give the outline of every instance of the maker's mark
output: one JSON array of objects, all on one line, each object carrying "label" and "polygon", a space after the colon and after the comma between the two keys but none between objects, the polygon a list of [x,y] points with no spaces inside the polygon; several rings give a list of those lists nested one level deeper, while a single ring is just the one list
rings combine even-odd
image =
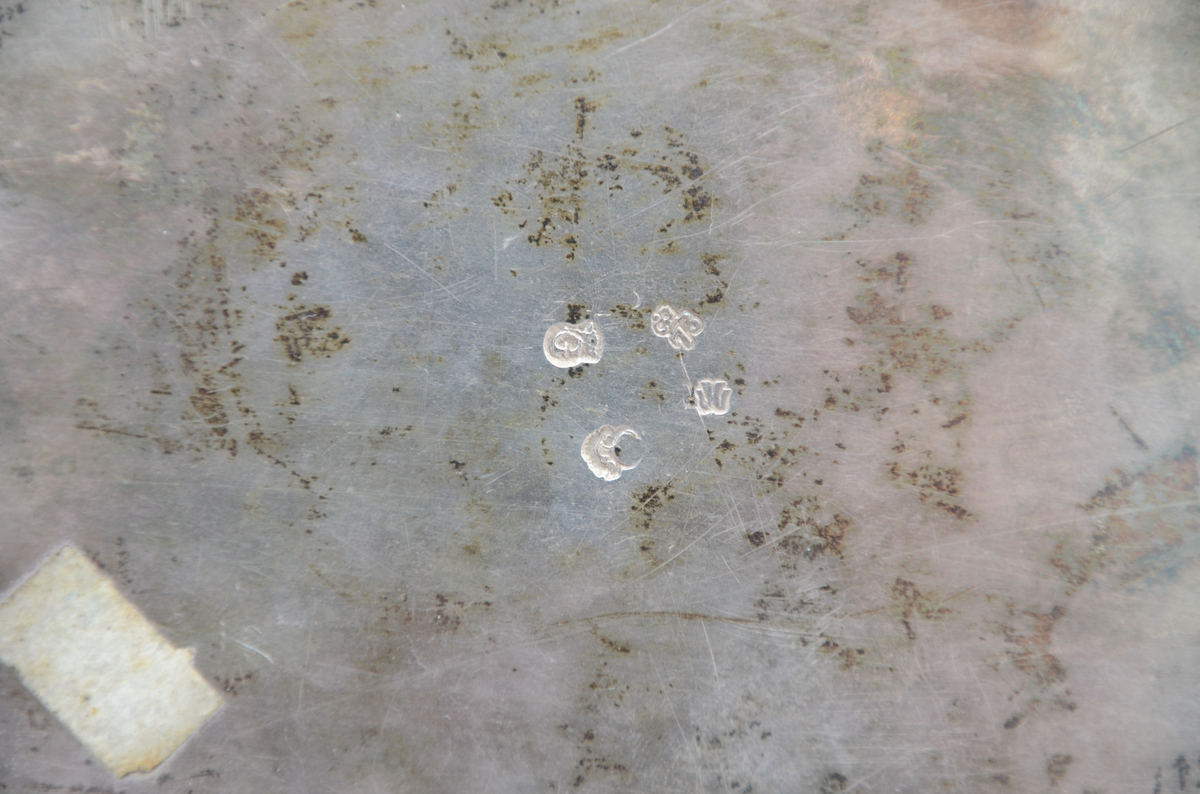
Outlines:
[{"label": "maker's mark", "polygon": [[692,350],[696,343],[696,337],[704,330],[704,323],[700,318],[689,311],[676,312],[671,306],[664,304],[657,307],[651,315],[650,328],[656,336],[666,338],[673,350]]},{"label": "maker's mark", "polygon": [[630,426],[621,426],[603,425],[585,438],[581,450],[581,455],[594,475],[607,481],[613,481],[619,478],[623,472],[635,468],[640,462],[640,456],[636,457],[627,449],[622,449],[622,438],[641,442],[642,436]]},{"label": "maker's mark", "polygon": [[733,390],[724,379],[700,379],[693,391],[693,397],[696,409],[700,416],[711,415],[726,415],[730,409]]},{"label": "maker's mark", "polygon": [[547,329],[543,343],[543,351],[548,361],[558,368],[569,368],[599,362],[603,354],[604,344],[603,335],[591,319],[579,324],[567,323],[556,323]]}]

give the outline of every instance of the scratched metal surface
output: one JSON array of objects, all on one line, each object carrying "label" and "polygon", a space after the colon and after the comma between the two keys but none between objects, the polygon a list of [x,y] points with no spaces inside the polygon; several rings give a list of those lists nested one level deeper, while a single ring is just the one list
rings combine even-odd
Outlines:
[{"label": "scratched metal surface", "polygon": [[[1200,780],[1200,589],[1196,403],[1200,325],[1196,227],[1200,13],[1195,3],[679,2],[133,2],[9,0],[0,23],[0,275],[3,279],[2,587],[16,582],[65,539],[81,546],[226,695],[226,706],[155,773],[113,780],[5,668],[0,674],[0,778],[7,791],[798,791],[1160,792]],[[643,461],[611,482],[593,476],[579,454],[583,438],[606,423],[640,432]],[[539,345],[550,324],[591,318],[606,336],[602,360],[571,371],[550,366]],[[682,356],[648,329],[658,304],[700,315],[706,328]],[[701,377],[734,384],[731,413],[700,417],[687,394]]]}]

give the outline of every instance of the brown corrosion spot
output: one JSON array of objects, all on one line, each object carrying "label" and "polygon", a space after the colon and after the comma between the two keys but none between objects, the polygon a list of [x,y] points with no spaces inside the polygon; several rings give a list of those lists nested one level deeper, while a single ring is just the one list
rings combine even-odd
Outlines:
[{"label": "brown corrosion spot", "polygon": [[915,619],[919,617],[925,620],[938,620],[952,613],[950,609],[941,605],[941,601],[919,590],[914,582],[898,577],[891,588],[892,612],[897,621],[904,627],[909,640],[917,640],[917,634],[914,628]]},{"label": "brown corrosion spot", "polygon": [[865,272],[860,276],[861,280],[869,282],[881,282],[893,284],[899,291],[903,292],[907,285],[910,268],[915,264],[909,254],[905,252],[899,251],[881,263],[873,264],[860,259],[857,263]]},{"label": "brown corrosion spot", "polygon": [[782,538],[778,547],[789,557],[813,560],[822,555],[843,556],[848,533],[853,529],[852,521],[838,512],[827,518],[818,517],[820,508],[819,501],[812,497],[796,499],[781,511],[776,525]]},{"label": "brown corrosion spot", "polygon": [[587,122],[587,115],[595,111],[597,107],[596,103],[590,101],[581,95],[574,100],[574,105],[576,113],[575,129],[577,137],[582,140]]},{"label": "brown corrosion spot", "polygon": [[573,44],[567,45],[568,50],[575,53],[592,52],[598,50],[606,43],[622,38],[623,34],[618,28],[613,27],[609,27],[598,32],[594,35],[583,39]]},{"label": "brown corrosion spot", "polygon": [[884,216],[895,208],[901,220],[910,225],[918,225],[924,222],[932,210],[934,188],[931,182],[923,177],[919,169],[913,165],[901,169],[880,174],[861,174],[846,206],[860,217],[870,219]]},{"label": "brown corrosion spot", "polygon": [[1196,448],[1185,444],[1175,452],[1164,455],[1145,467],[1133,472],[1117,469],[1107,483],[1080,507],[1098,523],[1086,541],[1070,536],[1058,542],[1048,562],[1068,584],[1068,592],[1072,592],[1087,583],[1096,570],[1112,565],[1123,580],[1143,575],[1159,567],[1162,551],[1181,546],[1188,537],[1200,532],[1200,507],[1195,502],[1195,494],[1200,482]]},{"label": "brown corrosion spot", "polygon": [[[907,468],[897,461],[888,464],[888,476],[895,482],[904,484],[914,489],[920,502],[931,506],[946,513],[959,521],[969,521],[975,516],[966,508],[959,503],[961,497],[963,476],[962,472],[956,468],[931,464],[925,464],[912,468]],[[903,444],[898,444],[900,451],[905,448]]]},{"label": "brown corrosion spot", "polygon": [[1038,685],[1045,686],[1061,683],[1067,679],[1067,670],[1058,658],[1049,652],[1055,622],[1066,615],[1066,607],[1054,606],[1049,613],[1026,611],[1020,613],[1012,612],[1009,623],[1000,628],[1006,642],[1010,645],[1007,654],[1014,667],[1027,675]]},{"label": "brown corrosion spot", "polygon": [[649,485],[639,492],[633,494],[630,509],[636,527],[643,531],[649,531],[655,515],[666,503],[674,500],[676,496],[672,492],[673,483],[668,482],[664,484]]},{"label": "brown corrosion spot", "polygon": [[646,318],[652,311],[652,307],[642,307],[634,308],[627,304],[617,304],[610,309],[611,313],[627,321],[629,328],[636,331],[643,331],[647,329]]},{"label": "brown corrosion spot", "polygon": [[1068,766],[1073,762],[1073,756],[1066,754],[1054,754],[1048,759],[1046,770],[1049,782],[1052,787],[1057,787],[1066,775]]},{"label": "brown corrosion spot", "polygon": [[934,321],[942,321],[948,319],[952,316],[952,311],[944,306],[934,304],[929,309],[931,317]]},{"label": "brown corrosion spot", "polygon": [[[842,670],[848,670],[860,666],[862,659],[866,654],[866,649],[860,648],[845,647],[832,637],[821,635],[821,642],[817,647],[818,652],[827,655],[832,656],[840,660]],[[840,792],[845,789],[833,789]]]},{"label": "brown corrosion spot", "polygon": [[285,233],[287,226],[286,220],[278,215],[283,211],[276,199],[267,191],[256,188],[234,197],[231,216],[242,231],[243,235],[254,243],[252,254],[265,259],[274,259],[276,246]]},{"label": "brown corrosion spot", "polygon": [[857,325],[874,326],[886,325],[899,326],[901,322],[900,310],[897,304],[888,302],[876,290],[867,290],[858,296],[856,305],[846,307],[847,316]]},{"label": "brown corrosion spot", "polygon": [[286,315],[276,322],[276,328],[281,334],[275,338],[281,344],[288,359],[296,363],[302,361],[305,355],[329,357],[349,344],[351,340],[340,328],[335,327],[329,328],[332,314],[329,306],[302,307],[298,310]]},{"label": "brown corrosion spot", "polygon": [[699,185],[694,185],[682,191],[682,206],[685,213],[682,221],[687,222],[699,221],[708,219],[712,207],[715,199]]},{"label": "brown corrosion spot", "polygon": [[189,397],[189,402],[204,421],[212,427],[212,432],[219,436],[224,436],[227,432],[228,419],[223,408],[218,392],[201,387],[197,387]]}]

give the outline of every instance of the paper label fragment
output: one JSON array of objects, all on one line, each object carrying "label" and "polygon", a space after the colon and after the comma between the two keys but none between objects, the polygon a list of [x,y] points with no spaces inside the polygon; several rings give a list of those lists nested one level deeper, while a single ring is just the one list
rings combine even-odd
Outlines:
[{"label": "paper label fragment", "polygon": [[193,667],[191,650],[174,648],[80,551],[69,544],[57,552],[0,606],[0,660],[16,669],[26,687],[117,776],[152,770],[181,746],[224,702]]}]

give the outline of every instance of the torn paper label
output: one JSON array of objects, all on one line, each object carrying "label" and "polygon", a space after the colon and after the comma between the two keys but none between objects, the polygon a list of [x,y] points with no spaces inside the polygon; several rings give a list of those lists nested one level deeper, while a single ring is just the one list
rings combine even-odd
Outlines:
[{"label": "torn paper label", "polygon": [[79,550],[68,544],[49,559],[0,606],[0,660],[16,669],[26,687],[117,776],[152,770],[185,742],[224,701],[193,668],[191,650],[174,648]]}]

